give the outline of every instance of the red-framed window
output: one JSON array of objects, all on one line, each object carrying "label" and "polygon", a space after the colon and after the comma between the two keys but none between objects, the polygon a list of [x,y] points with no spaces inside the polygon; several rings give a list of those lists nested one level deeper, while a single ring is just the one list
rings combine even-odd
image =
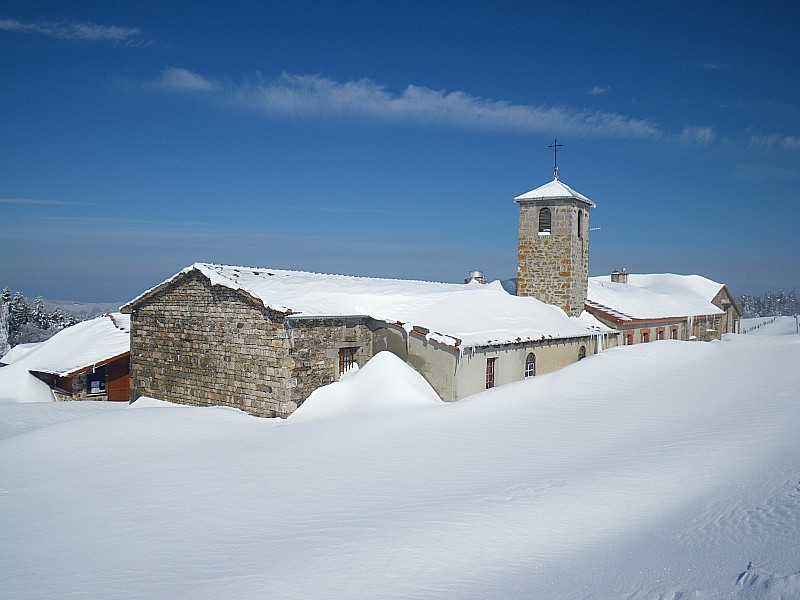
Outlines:
[{"label": "red-framed window", "polygon": [[486,389],[494,388],[495,384],[495,370],[496,356],[491,358],[487,358],[486,367]]},{"label": "red-framed window", "polygon": [[677,327],[673,327],[670,331],[670,339],[675,340],[679,339],[678,338],[678,329]]},{"label": "red-framed window", "polygon": [[641,331],[641,342],[644,343],[648,343],[650,340],[650,331],[648,330],[645,330]]}]

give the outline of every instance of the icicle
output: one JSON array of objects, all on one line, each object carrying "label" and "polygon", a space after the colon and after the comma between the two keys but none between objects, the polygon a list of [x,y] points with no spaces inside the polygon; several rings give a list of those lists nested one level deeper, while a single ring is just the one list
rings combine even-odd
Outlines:
[{"label": "icicle", "polygon": [[595,354],[598,354],[603,351],[604,347],[604,338],[605,334],[602,332],[596,332],[594,335],[596,347]]}]

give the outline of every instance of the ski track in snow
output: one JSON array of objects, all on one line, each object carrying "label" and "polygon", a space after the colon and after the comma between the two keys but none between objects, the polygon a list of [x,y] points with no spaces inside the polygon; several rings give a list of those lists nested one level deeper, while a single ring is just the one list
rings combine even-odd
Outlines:
[{"label": "ski track in snow", "polygon": [[[394,403],[371,410],[293,421],[257,419],[232,410],[165,407],[118,410],[92,403],[0,405],[0,508],[0,598],[545,598],[634,600],[736,598],[800,598],[800,337],[729,336],[717,343],[662,342],[610,350],[557,372],[492,390],[454,404]],[[386,379],[398,383],[402,378],[389,365]],[[340,385],[335,393],[346,395],[353,386]]]}]

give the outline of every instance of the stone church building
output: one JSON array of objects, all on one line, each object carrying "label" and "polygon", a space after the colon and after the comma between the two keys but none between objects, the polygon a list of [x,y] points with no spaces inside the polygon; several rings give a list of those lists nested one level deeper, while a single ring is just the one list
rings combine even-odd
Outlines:
[{"label": "stone church building", "polygon": [[498,282],[455,284],[356,277],[196,263],[122,307],[131,317],[131,399],[146,396],[192,405],[222,405],[236,407],[258,416],[288,416],[316,389],[337,380],[345,371],[362,366],[378,351],[391,351],[419,371],[445,401],[454,401],[492,387],[553,371],[597,352],[615,333],[592,317],[571,318],[556,306],[508,294]]},{"label": "stone church building", "polygon": [[232,406],[258,416],[288,416],[316,389],[337,380],[344,373],[363,365],[380,350],[394,353],[421,373],[444,401],[454,401],[495,386],[554,371],[611,346],[662,339],[706,339],[734,329],[741,312],[726,287],[707,280],[681,280],[676,276],[632,276],[626,282],[588,278],[590,211],[597,205],[559,180],[557,167],[552,181],[513,199],[519,204],[518,283],[516,295],[508,294],[497,281],[488,284],[479,276],[458,284],[357,277],[196,263],[134,299],[120,309],[131,316],[131,400],[144,395],[183,404]]}]

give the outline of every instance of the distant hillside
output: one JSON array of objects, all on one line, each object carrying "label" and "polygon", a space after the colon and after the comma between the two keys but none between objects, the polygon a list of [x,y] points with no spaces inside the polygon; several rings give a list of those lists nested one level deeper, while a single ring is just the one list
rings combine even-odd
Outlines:
[{"label": "distant hillside", "polygon": [[44,299],[44,305],[47,310],[51,311],[56,308],[63,312],[67,312],[94,317],[110,312],[117,312],[124,302],[99,303],[87,302],[80,302],[69,300]]}]

